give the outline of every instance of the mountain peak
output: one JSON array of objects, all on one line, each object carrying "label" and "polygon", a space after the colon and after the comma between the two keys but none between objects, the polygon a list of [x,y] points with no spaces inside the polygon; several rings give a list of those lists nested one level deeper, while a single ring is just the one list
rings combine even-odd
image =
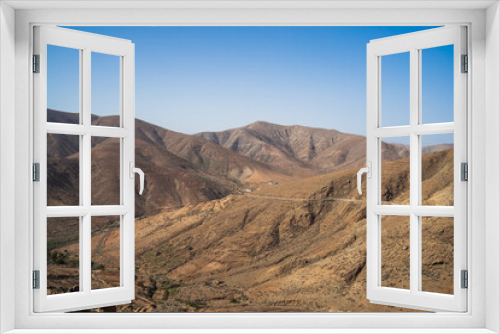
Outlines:
[{"label": "mountain peak", "polygon": [[315,130],[328,130],[326,129],[320,128],[301,125],[294,124],[292,125],[286,125],[264,121],[259,120],[249,124],[247,126],[243,126],[243,128],[252,128],[261,127],[272,128],[270,127],[281,129],[299,128]]}]

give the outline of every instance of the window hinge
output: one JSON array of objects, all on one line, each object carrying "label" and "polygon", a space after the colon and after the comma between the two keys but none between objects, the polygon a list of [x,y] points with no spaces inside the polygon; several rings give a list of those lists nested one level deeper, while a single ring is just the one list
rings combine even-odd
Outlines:
[{"label": "window hinge", "polygon": [[33,73],[40,73],[40,55],[38,54],[34,54],[33,57]]},{"label": "window hinge", "polygon": [[461,73],[468,73],[468,55],[462,54],[461,57]]},{"label": "window hinge", "polygon": [[32,178],[34,182],[39,182],[40,180],[40,163],[34,163],[32,173],[33,173]]},{"label": "window hinge", "polygon": [[463,289],[467,289],[468,287],[468,271],[466,270],[461,270],[461,288]]},{"label": "window hinge", "polygon": [[32,288],[35,289],[40,289],[40,271],[38,270],[34,270],[32,276]]},{"label": "window hinge", "polygon": [[468,181],[468,164],[466,163],[461,163],[461,181]]}]

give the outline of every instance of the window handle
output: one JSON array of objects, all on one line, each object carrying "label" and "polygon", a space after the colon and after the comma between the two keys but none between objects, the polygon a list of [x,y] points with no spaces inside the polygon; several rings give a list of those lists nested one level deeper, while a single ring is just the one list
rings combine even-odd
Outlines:
[{"label": "window handle", "polygon": [[144,188],[144,181],[145,175],[144,177],[144,172],[139,168],[134,167],[134,162],[130,162],[129,164],[130,168],[130,178],[133,179],[134,179],[135,173],[138,174],[139,174],[140,180],[140,189],[139,194],[142,195]]},{"label": "window handle", "polygon": [[367,173],[367,178],[371,178],[371,162],[367,162],[367,167],[362,168],[358,171],[357,176],[357,188],[360,195],[362,194],[361,185],[362,179],[362,175],[363,173]]}]

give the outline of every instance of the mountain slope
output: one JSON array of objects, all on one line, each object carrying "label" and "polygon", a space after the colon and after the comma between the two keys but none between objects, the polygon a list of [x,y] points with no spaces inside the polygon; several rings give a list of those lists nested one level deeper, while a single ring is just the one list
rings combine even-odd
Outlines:
[{"label": "mountain slope", "polygon": [[[118,311],[178,312],[184,311],[210,312],[275,312],[282,311],[313,312],[373,312],[402,311],[402,309],[372,304],[366,299],[366,206],[364,201],[345,202],[337,198],[364,200],[356,191],[356,168],[281,184],[242,196],[231,195],[223,199],[199,204],[136,221],[136,236],[137,297],[132,304],[113,308]],[[423,227],[423,234],[436,237],[432,240],[423,240],[423,286],[434,292],[451,293],[453,288],[453,276],[449,274],[453,267],[453,222],[446,218],[437,217]],[[382,229],[383,241],[382,258],[390,261],[382,263],[383,280],[394,287],[409,283],[409,265],[395,250],[405,249],[409,241],[408,229],[397,216],[384,217]],[[452,178],[442,177],[449,174],[453,149],[424,155],[423,165],[433,167],[426,170],[423,182],[428,185],[423,195],[428,201],[439,201],[453,196]],[[407,185],[400,187],[400,182],[408,183],[407,158],[386,164],[399,164],[398,168],[381,168],[387,173],[384,178],[390,181],[387,188],[396,202],[406,202],[408,198]],[[96,235],[94,243],[106,236],[106,242],[100,252],[115,257],[119,249],[118,230],[108,235]],[[104,259],[95,254],[93,261],[110,266]],[[103,269],[101,278],[107,277]]]},{"label": "mountain slope", "polygon": [[[245,156],[266,164],[289,175],[301,177],[330,172],[364,165],[366,160],[366,138],[362,136],[349,134],[333,130],[300,126],[285,126],[259,121],[243,127],[219,132],[202,132],[197,135]],[[396,149],[395,145],[383,143],[383,153],[386,160],[394,160],[408,156],[406,150]]]},{"label": "mountain slope", "polygon": [[[178,207],[224,197],[235,190],[241,182],[283,181],[290,178],[263,164],[231,151],[204,139],[167,130],[136,119],[136,166],[142,169],[146,175],[145,193],[141,196],[136,193],[136,216],[155,213],[167,208]],[[79,136],[49,134],[47,138],[48,156],[48,205],[79,205],[79,181],[78,177],[79,165]],[[119,140],[110,138],[94,137],[92,141],[92,204],[119,204]],[[48,120],[66,123],[78,123],[78,115],[48,109]],[[92,124],[102,126],[116,126],[120,123],[118,116],[99,117],[92,115]]]},{"label": "mountain slope", "polygon": [[[233,191],[233,184],[223,178],[212,176],[197,168],[191,163],[162,148],[138,138],[136,138],[136,165],[143,169],[147,176],[144,194],[140,197],[136,192],[136,215],[140,216],[159,212],[166,208],[184,206],[223,197]],[[59,135],[49,134],[47,138],[48,156],[48,205],[79,205],[79,141],[78,136]],[[92,184],[92,203],[98,205],[119,204],[119,159],[120,145],[118,139],[97,137],[92,140],[91,166]],[[74,121],[74,114],[64,113],[52,110],[48,110],[49,119],[67,123]],[[100,118],[93,115],[93,124],[112,126],[118,123],[117,117],[106,117]]]},{"label": "mountain slope", "polygon": [[140,120],[136,120],[136,137],[162,148],[192,163],[195,167],[212,175],[216,175],[231,180],[235,180],[243,182],[260,182],[274,180],[281,181],[289,179],[278,170],[274,170],[268,166],[264,164],[224,148],[207,140],[200,138],[168,130]]}]

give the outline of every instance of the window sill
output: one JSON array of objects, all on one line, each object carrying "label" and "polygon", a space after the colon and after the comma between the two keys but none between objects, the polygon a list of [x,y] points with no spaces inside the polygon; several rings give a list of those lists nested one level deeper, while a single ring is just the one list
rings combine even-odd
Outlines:
[{"label": "window sill", "polygon": [[86,334],[177,334],[286,334],[342,334],[378,334],[382,333],[387,334],[452,334],[477,334],[496,333],[487,329],[481,329],[476,329],[141,329],[122,330],[118,329],[103,330],[59,329],[54,330],[46,329],[42,330],[38,329],[26,329],[12,330],[5,333],[6,334]]}]

